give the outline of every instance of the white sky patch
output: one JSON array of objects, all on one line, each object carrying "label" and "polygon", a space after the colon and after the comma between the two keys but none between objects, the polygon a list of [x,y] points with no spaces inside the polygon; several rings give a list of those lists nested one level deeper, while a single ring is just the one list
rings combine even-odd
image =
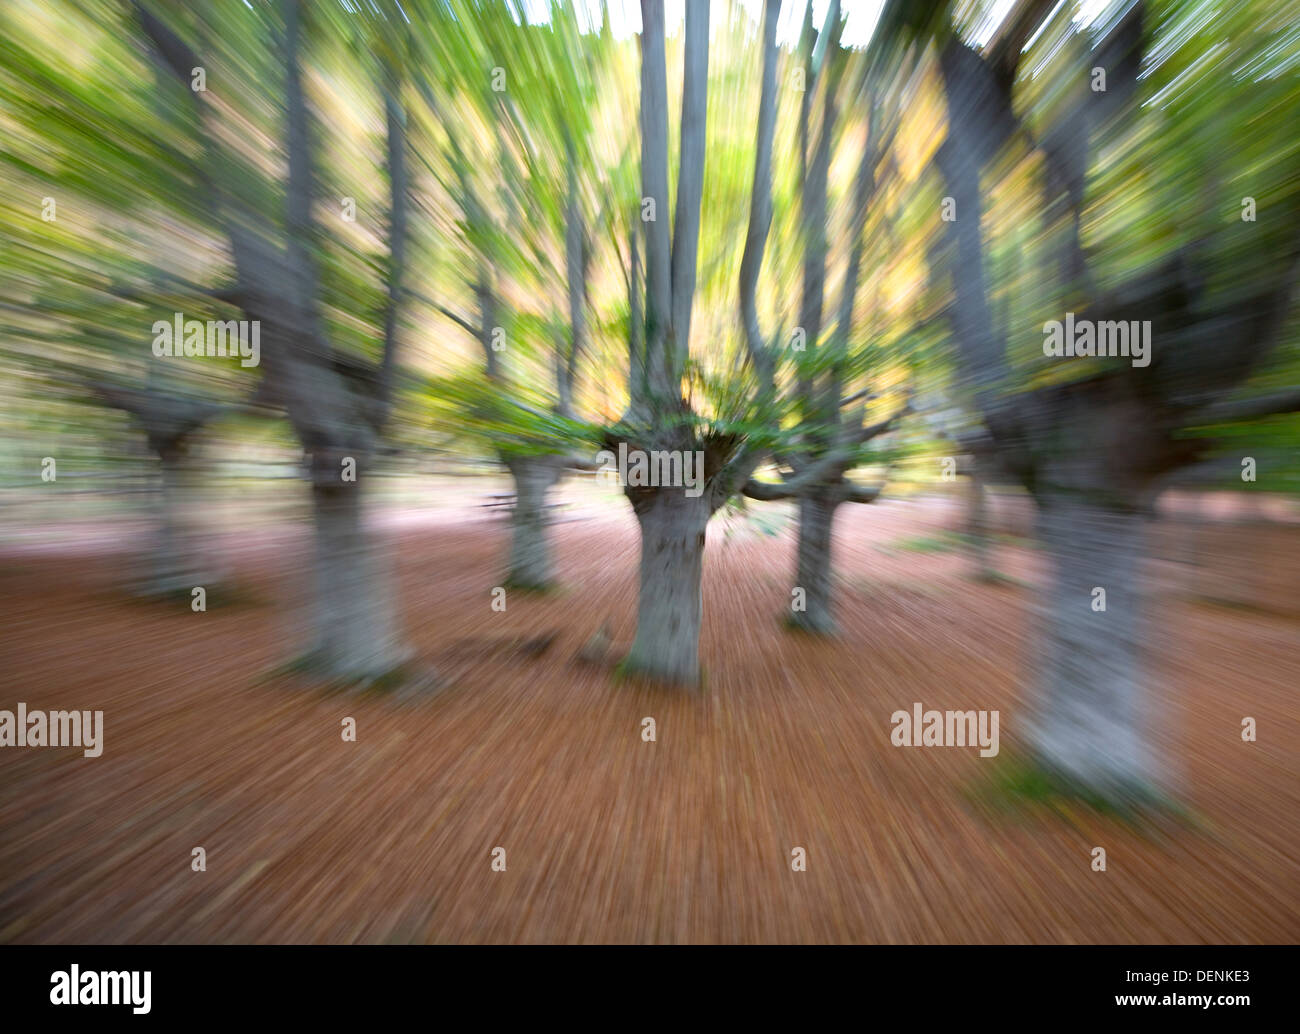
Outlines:
[{"label": "white sky patch", "polygon": [[[847,16],[841,43],[848,48],[864,48],[872,37],[886,0],[841,0],[841,11]],[[641,32],[640,0],[607,0],[611,30],[616,38],[623,39]],[[797,43],[803,19],[804,5],[800,0],[784,0],[778,20],[777,37],[779,45],[790,47]],[[599,28],[602,15],[602,0],[578,0],[578,20],[585,30],[593,31]],[[683,26],[686,0],[665,0],[665,28],[669,36],[677,34]],[[522,7],[529,22],[536,24],[544,23],[550,20],[550,0],[522,0]],[[761,23],[764,0],[738,0],[739,4],[756,23]],[[831,0],[813,0],[813,22],[819,29],[823,25]],[[710,12],[713,23],[718,24],[727,14],[728,0],[713,0]]]},{"label": "white sky patch", "polygon": [[1007,17],[1015,3],[1015,0],[996,0],[971,30],[969,42],[977,47],[983,47],[991,40],[999,27]]},{"label": "white sky patch", "polygon": [[[883,9],[885,0],[841,0],[841,11],[846,17],[841,45],[851,48],[865,47],[873,35]],[[805,7],[799,0],[784,0],[778,21],[777,34],[778,45],[789,46],[796,44],[801,30]],[[819,30],[824,23],[831,0],[813,0],[813,23]],[[739,0],[741,6],[746,9],[756,22],[761,22],[764,0]]]},{"label": "white sky patch", "polygon": [[1083,0],[1078,6],[1077,10],[1072,19],[1075,25],[1081,27],[1088,27],[1098,20],[1113,4],[1115,0]]}]

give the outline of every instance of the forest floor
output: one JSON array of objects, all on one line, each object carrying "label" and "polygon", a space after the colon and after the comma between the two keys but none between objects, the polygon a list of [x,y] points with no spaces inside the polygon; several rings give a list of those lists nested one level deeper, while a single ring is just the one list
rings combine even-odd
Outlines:
[{"label": "forest floor", "polygon": [[[612,623],[611,661],[631,643],[635,617],[638,536],[626,507],[600,507],[575,487],[569,519],[554,528],[561,589],[547,596],[508,595],[505,613],[491,610],[508,528],[482,515],[474,490],[432,511],[386,513],[406,640],[441,679],[436,690],[339,692],[271,673],[292,654],[310,544],[304,523],[250,530],[224,518],[213,549],[227,557],[237,591],[225,607],[132,602],[118,590],[140,542],[6,543],[0,554],[0,708],[104,710],[104,755],[90,760],[74,748],[0,750],[0,942],[1040,943],[1293,942],[1300,938],[1300,621],[1292,595],[1300,581],[1300,526],[1207,525],[1193,550],[1152,550],[1153,739],[1172,766],[1186,817],[1152,826],[1070,805],[1002,810],[988,786],[1013,764],[1022,733],[1039,557],[1026,540],[1007,536],[995,550],[1002,583],[977,584],[951,527],[953,506],[928,500],[842,508],[835,524],[840,638],[827,644],[785,631],[793,541],[781,507],[754,521],[715,519],[705,560],[704,689],[694,694],[631,683],[574,658],[606,619]],[[928,709],[998,709],[1002,754],[986,760],[974,749],[893,747],[889,716],[918,702]],[[1199,586],[1267,579],[1254,603],[1188,588],[1193,553]],[[1256,718],[1258,742],[1242,742],[1242,717]],[[518,645],[554,633],[540,656]],[[191,871],[193,848],[204,848],[207,871]],[[793,848],[806,849],[806,871],[791,870]],[[655,718],[656,741],[642,741],[643,717]],[[1106,871],[1091,868],[1096,846],[1106,849]],[[340,735],[346,717],[356,719],[356,742]],[[505,848],[505,872],[491,866],[496,847]]]}]

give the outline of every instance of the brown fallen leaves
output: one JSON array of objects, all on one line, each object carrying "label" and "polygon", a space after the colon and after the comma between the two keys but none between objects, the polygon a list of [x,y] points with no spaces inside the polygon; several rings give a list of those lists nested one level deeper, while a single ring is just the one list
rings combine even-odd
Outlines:
[{"label": "brown fallen leaves", "polygon": [[[1293,942],[1300,934],[1295,878],[1300,830],[1300,721],[1295,620],[1159,595],[1154,604],[1157,730],[1199,824],[1152,832],[1089,813],[991,818],[968,805],[965,791],[991,763],[964,749],[898,750],[889,744],[889,714],[901,706],[1000,708],[1004,746],[1013,747],[1023,709],[1030,594],[1019,584],[974,585],[960,553],[900,551],[889,544],[939,527],[930,509],[894,504],[843,509],[836,525],[842,638],[827,645],[782,631],[792,548],[789,537],[713,536],[705,562],[704,692],[691,694],[614,679],[610,669],[634,631],[636,528],[625,514],[556,526],[559,594],[511,597],[505,614],[489,609],[506,542],[504,527],[450,513],[399,534],[401,614],[419,661],[438,671],[438,692],[332,694],[301,680],[263,677],[291,651],[308,542],[303,528],[269,546],[231,538],[238,575],[261,603],[199,613],[127,602],[114,591],[125,557],[22,556],[0,566],[3,702],[105,710],[104,757],[54,750],[0,751],[0,942]],[[1004,545],[996,564],[1025,583],[1038,578],[1038,556]],[[1295,530],[1270,529],[1269,555],[1297,572],[1300,549]],[[1240,742],[1242,716],[1258,719],[1259,743]],[[1090,871],[1092,847],[1106,847],[1108,872]],[[206,848],[207,872],[190,871],[193,847]],[[791,871],[793,848],[807,850],[807,872]],[[1232,541],[1225,538],[1216,561],[1232,571]],[[357,742],[341,741],[343,718],[356,719]],[[506,849],[506,872],[491,871],[493,848]],[[658,727],[654,743],[640,738],[645,716]]]}]

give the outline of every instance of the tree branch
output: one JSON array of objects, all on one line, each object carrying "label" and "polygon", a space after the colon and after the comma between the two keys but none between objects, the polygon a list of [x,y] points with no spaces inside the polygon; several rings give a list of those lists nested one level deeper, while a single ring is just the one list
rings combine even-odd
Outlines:
[{"label": "tree branch", "polygon": [[749,498],[762,501],[773,501],[787,499],[792,497],[798,493],[791,489],[785,484],[777,484],[758,481],[751,478],[744,483],[741,489],[742,494]]},{"label": "tree branch", "polygon": [[1197,425],[1203,425],[1234,422],[1300,411],[1300,388],[1279,391],[1249,399],[1217,402],[1198,410],[1193,417]]},{"label": "tree branch", "polygon": [[686,6],[683,87],[681,111],[679,164],[671,257],[672,333],[673,346],[672,369],[676,379],[685,368],[689,353],[689,334],[696,280],[701,206],[706,146],[708,57],[710,9],[709,0],[694,0]]},{"label": "tree branch", "polygon": [[572,416],[572,399],[578,364],[583,346],[585,323],[586,268],[583,223],[577,188],[576,154],[570,135],[566,132],[565,137],[568,168],[568,189],[566,209],[565,244],[565,261],[568,292],[570,334],[571,338],[567,357],[562,354],[557,355],[557,371],[558,411],[567,416]]},{"label": "tree branch", "polygon": [[388,294],[384,320],[383,352],[380,366],[379,387],[379,412],[381,424],[386,421],[392,399],[393,373],[396,361],[398,320],[404,285],[408,203],[407,196],[407,177],[405,157],[406,117],[400,94],[400,83],[391,71],[385,91],[385,103],[390,191],[389,263]]},{"label": "tree branch", "polygon": [[888,418],[873,425],[864,426],[854,437],[857,443],[861,444],[892,430],[901,419],[912,412],[912,401],[910,396],[902,407]]},{"label": "tree branch", "polygon": [[878,485],[868,486],[846,481],[842,493],[844,502],[849,502],[867,504],[874,503],[881,494],[886,486],[886,482],[882,482]]},{"label": "tree branch", "polygon": [[775,361],[763,336],[757,315],[756,290],[772,218],[771,179],[771,159],[776,117],[776,82],[778,55],[776,43],[776,27],[780,9],[780,0],[766,0],[763,21],[763,63],[755,162],[749,221],[740,270],[740,296],[742,321],[749,356],[765,390],[774,390]]},{"label": "tree branch", "polygon": [[654,219],[642,223],[645,233],[646,285],[645,310],[646,391],[664,401],[677,390],[671,375],[667,351],[672,311],[671,245],[668,220],[668,133],[663,0],[641,0],[643,30],[641,36],[641,163],[642,200],[651,199],[655,207]]},{"label": "tree branch", "polygon": [[[826,259],[828,250],[827,219],[827,192],[831,147],[837,115],[837,95],[844,64],[837,54],[841,32],[838,0],[832,0],[827,16],[827,26],[817,39],[821,65],[829,65],[817,143],[801,185],[801,219],[804,247],[800,323],[808,348],[816,348],[819,342],[823,319]],[[810,404],[813,400],[812,375],[803,367],[799,376],[799,394]]]},{"label": "tree branch", "polygon": [[460,315],[418,291],[412,290],[410,293],[413,298],[433,308],[472,335],[477,341],[481,335],[478,327],[466,318]]}]

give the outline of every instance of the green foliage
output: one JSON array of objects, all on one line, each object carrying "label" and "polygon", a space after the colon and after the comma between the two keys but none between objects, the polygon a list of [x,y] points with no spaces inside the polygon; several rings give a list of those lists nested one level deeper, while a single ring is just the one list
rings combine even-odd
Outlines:
[{"label": "green foliage", "polygon": [[544,408],[547,403],[542,393],[521,388],[507,389],[484,378],[479,371],[467,369],[445,377],[431,378],[425,384],[432,429],[460,445],[484,456],[576,455],[593,453],[599,446],[604,429],[589,423],[564,417]]},{"label": "green foliage", "polygon": [[[384,96],[399,96],[406,111],[412,207],[393,440],[417,449],[433,432],[487,453],[588,451],[627,408],[629,231],[639,228],[639,57],[635,38],[617,38],[590,5],[378,0],[305,4],[304,70],[316,172],[313,241],[327,341],[339,355],[378,362],[390,269]],[[285,227],[282,27],[277,4],[146,2],[201,57],[209,91],[200,99],[156,69],[128,3],[73,0],[57,5],[6,5],[0,12],[0,117],[4,122],[0,328],[7,428],[45,440],[94,431],[108,444],[128,435],[117,414],[88,407],[91,377],[237,402],[254,394],[260,373],[228,360],[158,365],[149,352],[152,323],[177,311],[201,320],[239,317],[210,294],[233,279],[228,245],[216,214],[217,189],[264,227]],[[827,195],[829,251],[822,335],[798,353],[786,343],[799,318],[804,241],[798,201],[802,101],[821,102],[792,88],[805,56],[786,43],[780,57],[771,232],[758,288],[760,325],[779,344],[778,396],[764,398],[746,355],[737,315],[737,282],[749,212],[761,68],[755,7],[718,1],[710,46],[708,143],[691,357],[682,389],[694,414],[683,418],[696,440],[747,441],[756,449],[811,456],[829,440],[828,413],[795,397],[800,377],[880,393],[865,418],[882,419],[901,401],[902,385],[942,392],[954,382],[943,289],[928,281],[928,260],[944,251],[933,151],[945,132],[932,44],[983,24],[992,5],[888,0],[869,48],[831,55],[843,77]],[[1148,5],[1147,60],[1133,119],[1117,119],[1092,139],[1081,235],[1102,288],[1114,287],[1183,247],[1200,241],[1213,300],[1239,298],[1269,281],[1300,213],[1299,59],[1288,0],[1158,0]],[[1078,89],[1078,58],[1091,38],[1075,5],[1063,5],[1025,52],[1012,98],[1029,132],[990,174],[985,219],[995,321],[1009,333],[1017,388],[1038,382],[1042,322],[1063,303],[1045,268],[1058,230],[1043,214],[1040,139]],[[1212,441],[1219,456],[1254,455],[1273,490],[1300,491],[1300,417],[1189,430]],[[835,318],[850,250],[849,218],[855,169],[876,121],[895,130],[881,154],[865,227],[857,303],[841,341]],[[557,416],[556,365],[572,344],[565,248],[571,184],[583,224],[585,334],[573,400],[578,419]],[[915,422],[854,458],[905,475],[951,448]],[[438,310],[478,323],[477,285],[489,279],[505,339],[499,383],[486,383],[482,342]],[[1244,395],[1300,383],[1300,337],[1293,311],[1280,351],[1241,388]],[[669,83],[680,82],[681,35],[669,32]],[[204,146],[199,112],[220,126],[214,148]],[[1259,491],[1226,468],[1222,486]],[[1255,199],[1257,221],[1240,220],[1243,197]],[[58,218],[41,218],[44,198],[54,198]],[[355,201],[355,223],[342,217],[342,199]]]}]

